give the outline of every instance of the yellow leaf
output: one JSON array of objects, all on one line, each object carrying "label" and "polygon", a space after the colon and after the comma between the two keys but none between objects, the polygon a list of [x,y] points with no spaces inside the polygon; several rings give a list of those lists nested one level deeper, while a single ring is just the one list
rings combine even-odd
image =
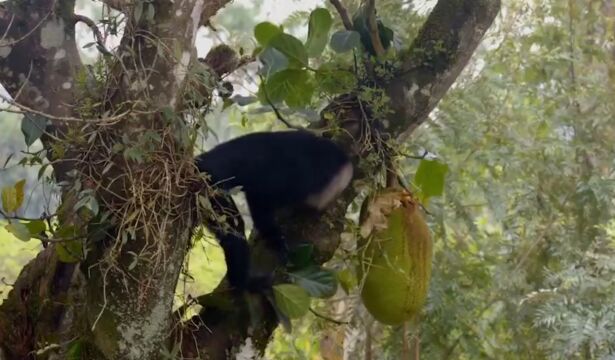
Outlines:
[{"label": "yellow leaf", "polygon": [[25,179],[18,181],[14,186],[10,187],[3,187],[1,196],[2,200],[2,205],[5,211],[9,213],[13,213],[17,211],[22,204],[24,197],[24,193]]}]

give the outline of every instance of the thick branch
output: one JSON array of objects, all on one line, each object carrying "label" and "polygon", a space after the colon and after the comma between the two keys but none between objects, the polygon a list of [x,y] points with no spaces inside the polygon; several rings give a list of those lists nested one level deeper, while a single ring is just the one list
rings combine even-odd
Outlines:
[{"label": "thick branch", "polygon": [[335,7],[341,19],[344,26],[347,30],[353,30],[353,24],[351,20],[347,10],[342,3],[338,0],[330,0],[331,4]]},{"label": "thick branch", "polygon": [[[72,16],[73,2],[68,1],[59,3],[49,0],[38,2],[34,8],[29,2],[10,2],[0,5],[0,33],[5,34],[0,44],[0,81],[16,102],[34,110],[57,117],[71,116],[73,110],[69,104],[74,104],[73,88],[75,75],[82,66],[76,46]],[[53,120],[47,130],[52,137],[58,137],[64,130],[64,123]],[[68,169],[68,164],[60,163],[54,167],[57,178],[61,178]],[[43,136],[42,141],[47,145],[51,137]]]},{"label": "thick branch", "polygon": [[385,50],[381,41],[376,18],[376,7],[375,0],[368,0],[366,6],[365,12],[368,18],[368,26],[372,45],[377,56],[381,56],[385,54]]},{"label": "thick branch", "polygon": [[408,52],[402,55],[403,63],[400,76],[394,78],[386,87],[394,112],[390,117],[390,125],[388,131],[393,135],[408,135],[422,123],[444,95],[467,64],[486,31],[491,25],[500,9],[500,0],[465,0],[459,1],[439,0]]}]

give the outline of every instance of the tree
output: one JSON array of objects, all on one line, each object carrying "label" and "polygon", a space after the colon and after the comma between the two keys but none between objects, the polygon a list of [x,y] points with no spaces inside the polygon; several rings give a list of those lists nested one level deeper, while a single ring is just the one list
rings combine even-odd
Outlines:
[{"label": "tree", "polygon": [[[35,352],[42,357],[99,358],[134,358],[195,357],[224,358],[246,347],[262,353],[280,319],[265,297],[245,297],[218,291],[199,300],[205,307],[189,321],[179,322],[182,313],[173,311],[173,293],[193,234],[208,206],[203,199],[202,181],[191,165],[196,129],[203,125],[198,112],[212,100],[212,84],[250,60],[223,45],[213,48],[204,59],[196,59],[193,45],[197,30],[230,1],[197,0],[146,2],[103,1],[114,13],[104,20],[108,30],[124,26],[119,47],[109,51],[94,21],[74,13],[75,1],[8,1],[0,6],[0,31],[3,35],[0,51],[0,81],[12,97],[13,111],[25,113],[22,128],[29,139],[40,138],[55,181],[63,189],[57,213],[44,216],[44,220],[14,218],[12,232],[22,237],[39,237],[49,245],[23,269],[8,298],[0,307],[0,358],[30,358]],[[367,1],[361,42],[376,57],[360,56],[358,68],[366,72],[368,81],[334,96],[313,127],[336,127],[349,136],[335,138],[347,149],[365,159],[379,150],[360,143],[367,121],[380,137],[405,137],[425,120],[464,68],[500,8],[497,0],[438,1],[414,40],[392,56],[385,54],[387,42],[376,22],[373,1]],[[274,104],[283,101],[290,107],[305,106],[311,99],[308,57],[321,53],[329,34],[312,33],[305,47],[273,25],[267,24],[255,33],[261,46],[260,59],[271,70],[281,58],[289,66],[284,75],[266,77],[261,86],[259,100],[272,106],[279,118],[284,119]],[[280,216],[290,238],[304,238],[313,243],[320,262],[328,260],[337,247],[347,205],[356,197],[355,188],[344,194],[344,201],[331,208],[322,222],[292,213]],[[85,22],[97,36],[96,46],[103,56],[93,68],[82,64],[75,41],[75,22]],[[356,22],[338,1],[331,1],[346,29],[336,35],[349,41],[333,41],[340,51],[351,44]],[[19,183],[5,196],[18,208],[21,191]],[[366,166],[359,179],[383,164],[379,157],[371,169]],[[280,84],[290,84],[295,91],[274,92]],[[394,63],[397,77],[380,74]],[[267,36],[277,36],[276,43],[269,46]],[[3,209],[9,219],[16,208]]]}]

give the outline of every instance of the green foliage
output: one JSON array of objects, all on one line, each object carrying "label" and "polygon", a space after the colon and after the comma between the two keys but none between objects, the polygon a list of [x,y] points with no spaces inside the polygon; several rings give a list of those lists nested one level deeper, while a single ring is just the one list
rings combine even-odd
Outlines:
[{"label": "green foliage", "polygon": [[286,69],[273,74],[267,81],[262,83],[258,94],[261,102],[266,103],[269,101],[275,103],[283,101],[290,107],[299,107],[308,105],[312,97],[314,91],[314,87],[311,81],[311,77],[307,71],[295,69]]},{"label": "green foliage", "polygon": [[307,291],[301,287],[291,284],[280,284],[273,287],[274,298],[276,305],[282,313],[292,319],[301,317],[308,312],[310,304],[310,297]]},{"label": "green foliage", "polygon": [[320,55],[325,48],[329,39],[329,32],[333,23],[332,17],[328,10],[321,8],[316,8],[310,15],[308,31],[308,37],[305,45],[309,56],[312,57],[316,57]]},{"label": "green foliage", "polygon": [[47,125],[47,119],[41,115],[33,114],[28,114],[23,117],[21,126],[21,130],[24,136],[25,142],[27,146],[30,146],[43,135],[45,129]]},{"label": "green foliage", "polygon": [[24,224],[17,222],[13,222],[8,224],[4,226],[4,228],[18,239],[24,241],[29,241],[30,239],[30,233],[28,229]]},{"label": "green foliage", "polygon": [[79,340],[75,340],[69,345],[68,350],[66,356],[67,360],[78,360],[82,359],[83,345],[83,341]]},{"label": "green foliage", "polygon": [[360,37],[359,33],[355,31],[342,30],[334,33],[331,38],[330,45],[333,50],[339,53],[347,52],[352,50],[359,46],[360,42]]},{"label": "green foliage", "polygon": [[66,263],[75,263],[82,260],[84,251],[83,241],[77,238],[78,233],[73,225],[67,225],[69,226],[62,227],[56,230],[56,234],[62,241],[57,243],[54,248],[59,260]]},{"label": "green foliage", "polygon": [[[340,62],[338,58],[330,60],[324,52],[328,42],[335,49],[345,51],[355,48],[359,43],[359,34],[352,32],[346,36],[341,36],[337,33],[330,39],[329,34],[333,25],[333,20],[329,10],[322,8],[317,8],[310,13],[308,24],[308,34],[305,45],[296,37],[285,32],[282,27],[268,22],[263,22],[256,25],[254,29],[254,37],[261,47],[255,51],[263,66],[260,72],[263,76],[259,89],[258,98],[264,104],[284,102],[290,108],[304,108],[311,104],[314,94],[321,93],[338,94],[353,88],[356,83],[356,75],[348,70],[352,68],[349,63]],[[310,67],[310,58],[318,58],[321,67],[317,70]]]},{"label": "green foliage", "polygon": [[24,224],[28,230],[31,235],[35,235],[45,231],[47,227],[44,221],[42,220],[31,220],[33,221],[24,222]]},{"label": "green foliage", "polygon": [[269,76],[288,67],[289,62],[286,56],[278,50],[271,47],[266,47],[259,55],[259,59],[263,65],[263,69],[262,73]]},{"label": "green foliage", "polygon": [[317,267],[309,267],[293,272],[289,274],[291,278],[298,285],[308,292],[311,297],[326,298],[333,296],[337,289],[337,280],[334,272]]},{"label": "green foliage", "polygon": [[428,160],[422,159],[416,172],[414,180],[414,184],[420,189],[421,201],[426,205],[430,197],[443,195],[444,190],[445,180],[445,176],[448,170],[448,166],[447,165],[435,160]]},{"label": "green foliage", "polygon": [[270,41],[276,36],[282,33],[282,29],[274,24],[267,22],[263,22],[256,25],[254,29],[254,34],[255,38],[261,46],[265,47],[269,45]]},{"label": "green foliage", "polygon": [[302,42],[294,36],[284,33],[278,33],[269,40],[268,45],[269,46],[279,51],[286,56],[289,61],[289,67],[299,69],[308,65],[308,53]]},{"label": "green foliage", "polygon": [[197,233],[194,238],[196,245],[190,251],[187,257],[187,273],[182,276],[182,280],[178,285],[176,295],[180,298],[190,295],[194,297],[213,291],[218,284],[223,278],[226,271],[226,265],[223,252],[216,240],[209,234],[205,235],[205,229],[201,227],[197,229]]},{"label": "green foliage", "polygon": [[315,81],[320,89],[324,92],[333,95],[350,91],[356,87],[357,83],[357,79],[354,73],[348,70],[342,69],[344,68],[333,63],[326,63],[321,65],[315,74]]}]

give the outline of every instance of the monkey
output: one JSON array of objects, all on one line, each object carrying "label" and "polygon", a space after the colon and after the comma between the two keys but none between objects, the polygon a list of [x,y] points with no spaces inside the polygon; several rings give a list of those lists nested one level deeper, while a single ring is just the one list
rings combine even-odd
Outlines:
[{"label": "monkey", "polygon": [[[245,135],[221,144],[194,158],[199,172],[209,175],[208,183],[225,192],[238,187],[244,192],[255,229],[266,240],[269,247],[274,250],[282,262],[286,262],[287,250],[285,239],[274,217],[276,211],[285,208],[303,208],[322,212],[351,182],[353,175],[353,166],[347,154],[333,141],[315,135],[305,130],[296,131],[261,132]],[[249,277],[250,261],[250,252],[245,236],[244,223],[234,202],[228,194],[213,196],[212,207],[215,212],[226,212],[230,215],[224,225],[211,220],[206,221],[206,225],[215,236],[223,249],[227,266],[227,274],[229,282],[235,289],[259,292],[263,282]]]}]

